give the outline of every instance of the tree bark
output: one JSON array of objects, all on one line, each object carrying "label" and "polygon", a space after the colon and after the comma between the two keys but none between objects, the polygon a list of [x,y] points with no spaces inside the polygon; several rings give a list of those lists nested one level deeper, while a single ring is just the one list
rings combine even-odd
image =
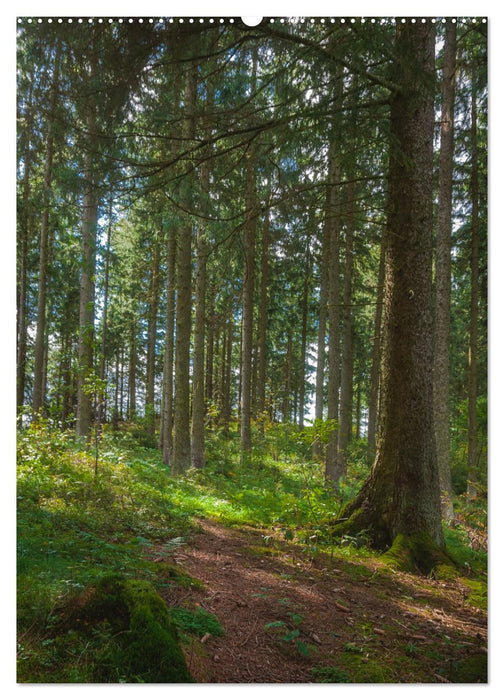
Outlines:
[{"label": "tree bark", "polygon": [[343,288],[343,322],[340,411],[336,481],[346,478],[347,470],[347,449],[352,437],[352,403],[354,359],[353,344],[353,315],[352,310],[353,266],[354,211],[354,169],[352,166],[348,174],[347,197],[345,218],[346,222],[345,251],[345,262]]},{"label": "tree bark", "polygon": [[[319,294],[319,310],[318,319],[317,342],[316,384],[315,389],[315,420],[323,420],[324,398],[324,383],[326,363],[326,342],[327,320],[328,284],[328,258],[330,238],[330,231],[329,222],[326,209],[326,218],[324,226],[320,261],[319,284],[320,289]],[[314,459],[321,459],[323,455],[323,446],[321,442],[316,440],[313,445],[312,455]],[[327,191],[326,196],[326,208],[329,202],[329,194]]]},{"label": "tree bark", "polygon": [[136,370],[137,362],[136,339],[136,322],[133,318],[130,327],[128,371],[128,421],[134,421],[136,417]]},{"label": "tree bark", "polygon": [[22,193],[22,209],[18,213],[18,258],[19,262],[18,275],[17,320],[17,380],[16,385],[17,389],[16,400],[17,408],[21,409],[25,402],[26,367],[28,322],[27,313],[28,267],[28,253],[32,222],[31,190],[32,158],[30,150],[30,140],[29,136],[32,126],[32,120],[30,115],[32,99],[32,88],[30,83],[27,101],[28,105],[26,113],[26,130],[23,135],[24,141],[24,154],[23,163],[24,167]]},{"label": "tree bark", "polygon": [[[340,345],[340,314],[339,310],[340,302],[339,258],[340,250],[340,217],[339,184],[341,177],[341,172],[337,149],[336,141],[332,138],[329,150],[329,179],[326,210],[326,224],[329,228],[328,275],[328,379],[327,402],[327,416],[329,420],[337,421],[339,417]],[[334,428],[331,433],[326,452],[325,477],[337,487],[337,457],[338,429]]]},{"label": "tree bark", "polygon": [[433,337],[432,308],[432,193],[434,106],[433,97],[435,29],[431,23],[419,23],[397,27],[396,83],[401,87],[391,98],[391,129],[389,179],[389,213],[386,237],[385,321],[382,378],[381,426],[376,456],[371,473],[356,498],[344,508],[341,516],[344,520],[336,528],[336,532],[368,530],[375,546],[389,546],[395,542],[394,554],[407,553],[410,560],[423,570],[428,570],[443,546],[439,478],[435,450],[432,403]]},{"label": "tree bark", "polygon": [[171,225],[168,231],[166,277],[166,319],[163,376],[162,409],[162,417],[160,435],[160,445],[163,456],[163,462],[166,466],[171,463],[173,446],[173,368],[175,313],[175,276],[176,254],[176,234],[174,229]]},{"label": "tree bark", "polygon": [[440,152],[438,221],[436,247],[435,286],[436,296],[435,313],[433,394],[435,437],[442,498],[442,515],[449,522],[454,518],[450,461],[450,305],[451,283],[451,230],[454,133],[453,123],[454,117],[456,46],[456,25],[450,22],[446,24],[442,88],[442,118]]},{"label": "tree bark", "polygon": [[269,209],[265,211],[262,233],[261,266],[261,281],[259,311],[258,348],[259,352],[258,367],[258,388],[257,393],[259,414],[264,414],[266,407],[266,364],[267,358],[268,296],[269,258],[270,232],[270,218]]},{"label": "tree bark", "polygon": [[157,327],[157,320],[159,300],[159,279],[160,257],[160,245],[157,236],[152,245],[152,253],[151,272],[149,284],[148,315],[147,346],[146,369],[145,418],[146,416],[146,430],[147,434],[153,437],[155,433],[155,373],[156,351]]},{"label": "tree bark", "polygon": [[311,272],[308,258],[309,252],[307,249],[306,254],[307,258],[305,276],[303,283],[302,310],[302,319],[301,338],[300,357],[299,386],[298,424],[300,429],[304,429],[305,398],[306,376],[306,355],[307,335],[309,276]]},{"label": "tree bark", "polygon": [[[76,431],[79,436],[89,437],[92,405],[92,392],[88,383],[92,377],[93,369],[94,305],[95,290],[96,244],[98,213],[98,200],[95,177],[96,125],[97,117],[94,96],[88,95],[86,107],[86,129],[84,165],[84,188],[82,225],[79,326],[79,339],[78,358],[79,364],[77,394],[77,420]],[[89,81],[93,83],[96,73],[96,48],[91,46]]]},{"label": "tree bark", "polygon": [[477,384],[478,362],[478,297],[479,275],[479,194],[478,171],[478,136],[477,113],[477,91],[475,77],[473,77],[471,102],[471,180],[470,184],[472,208],[471,217],[471,287],[469,333],[468,374],[468,449],[467,464],[468,468],[467,485],[467,494],[470,499],[477,496],[478,443],[477,436],[477,400],[478,388]]},{"label": "tree bark", "polygon": [[[188,221],[181,227],[177,242],[176,312],[175,373],[174,428],[172,470],[175,475],[183,473],[191,466],[190,411],[190,346],[192,317],[192,222]],[[194,115],[197,87],[197,75],[196,66],[192,66],[188,72],[184,101],[186,113],[183,120],[182,133],[185,140],[194,138]],[[185,207],[189,209],[191,205],[192,179],[191,175],[186,175],[182,187],[182,198]]]},{"label": "tree bark", "polygon": [[43,181],[43,195],[44,201],[41,219],[39,251],[39,273],[36,334],[35,345],[35,358],[33,396],[33,413],[35,418],[43,408],[45,396],[44,385],[44,356],[46,348],[46,320],[48,255],[49,217],[51,201],[51,190],[54,148],[54,126],[56,102],[58,94],[59,76],[59,67],[61,51],[60,43],[58,41],[56,46],[48,116]]},{"label": "tree bark", "polygon": [[376,303],[374,319],[374,332],[373,341],[372,362],[370,380],[370,388],[368,414],[368,426],[367,430],[368,450],[370,455],[374,456],[376,449],[376,432],[379,401],[380,369],[382,342],[382,328],[383,306],[385,271],[385,236],[382,235],[380,246],[380,254],[376,295]]},{"label": "tree bark", "polygon": [[[251,402],[252,380],[252,359],[254,312],[255,262],[255,251],[257,216],[256,169],[255,146],[250,144],[246,154],[245,163],[246,190],[245,197],[244,246],[244,259],[242,301],[242,336],[241,369],[241,428],[240,435],[241,461],[243,462],[251,449]],[[252,63],[251,90],[253,96],[256,91],[257,57],[257,45],[253,48]]]}]

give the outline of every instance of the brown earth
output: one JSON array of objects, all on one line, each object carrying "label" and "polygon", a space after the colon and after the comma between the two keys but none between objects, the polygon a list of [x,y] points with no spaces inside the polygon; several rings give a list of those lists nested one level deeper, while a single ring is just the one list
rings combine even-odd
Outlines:
[{"label": "brown earth", "polygon": [[359,561],[357,549],[355,561],[324,555],[312,556],[307,549],[281,539],[281,534],[248,528],[237,530],[206,520],[200,521],[201,531],[176,557],[177,564],[203,583],[203,587],[167,589],[165,596],[169,605],[199,607],[217,616],[225,632],[223,636],[205,636],[185,645],[187,662],[194,679],[200,683],[308,683],[316,680],[356,682],[486,682],[486,613],[468,604],[469,588],[460,580],[448,582],[387,570],[376,560]]}]

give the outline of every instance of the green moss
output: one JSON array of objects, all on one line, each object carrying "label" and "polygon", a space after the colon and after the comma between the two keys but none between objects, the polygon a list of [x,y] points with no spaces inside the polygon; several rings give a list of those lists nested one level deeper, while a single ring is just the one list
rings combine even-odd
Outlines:
[{"label": "green moss", "polygon": [[410,536],[402,534],[397,535],[390,549],[381,557],[386,564],[403,571],[414,572],[418,571],[424,574],[432,574],[439,578],[453,578],[457,576],[457,572],[453,563],[442,549],[436,545],[427,533],[417,533]]},{"label": "green moss", "polygon": [[217,617],[203,609],[192,609],[181,607],[175,607],[170,609],[171,617],[178,628],[186,632],[202,637],[204,634],[209,633],[214,637],[223,635],[224,631]]},{"label": "green moss", "polygon": [[98,682],[132,682],[169,683],[192,682],[178,640],[177,631],[167,606],[149,583],[144,581],[126,580],[116,576],[106,576],[85,598],[81,607],[73,611],[67,620],[67,625],[71,622],[83,633],[87,631],[93,643],[96,644],[97,630],[101,630],[103,643],[97,646],[93,667],[92,680]]},{"label": "green moss", "polygon": [[467,596],[467,600],[470,604],[483,610],[487,610],[487,585],[484,581],[465,578],[461,579],[463,584],[467,586],[470,590],[469,594]]},{"label": "green moss", "polygon": [[158,562],[156,568],[156,573],[159,579],[179,587],[186,588],[202,589],[205,587],[202,581],[191,576],[179,567],[173,564],[165,562]]},{"label": "green moss", "polygon": [[339,665],[343,671],[350,678],[352,683],[389,683],[394,681],[390,669],[384,666],[381,659],[365,658],[353,651],[344,651],[341,655]]},{"label": "green moss", "polygon": [[477,653],[468,656],[456,662],[452,662],[450,668],[446,673],[447,678],[454,683],[488,683],[488,662],[487,655],[483,653]]}]

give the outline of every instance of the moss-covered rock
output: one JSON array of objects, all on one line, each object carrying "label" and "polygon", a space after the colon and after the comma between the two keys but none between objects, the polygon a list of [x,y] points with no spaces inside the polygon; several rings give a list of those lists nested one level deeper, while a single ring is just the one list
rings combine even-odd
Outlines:
[{"label": "moss-covered rock", "polygon": [[116,576],[108,576],[86,593],[67,617],[67,626],[71,626],[90,637],[96,652],[93,665],[93,681],[104,682],[184,683],[192,681],[178,640],[177,631],[167,606],[148,581],[129,580]]}]

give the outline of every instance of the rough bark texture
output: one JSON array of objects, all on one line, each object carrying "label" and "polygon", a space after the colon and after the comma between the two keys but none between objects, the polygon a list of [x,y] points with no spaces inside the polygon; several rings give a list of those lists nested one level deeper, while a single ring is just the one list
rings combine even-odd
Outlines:
[{"label": "rough bark texture", "polygon": [[[88,437],[91,423],[92,392],[86,383],[90,378],[93,371],[94,302],[95,290],[95,266],[98,211],[98,196],[96,191],[94,154],[96,150],[96,104],[91,96],[87,103],[86,125],[87,129],[84,168],[85,191],[83,201],[81,258],[80,297],[79,326],[79,347],[78,351],[79,365],[77,403],[77,435]],[[96,71],[94,55],[91,59],[90,81],[92,82]]]},{"label": "rough bark texture", "polygon": [[176,235],[174,230],[171,226],[168,232],[167,253],[166,298],[166,320],[164,354],[163,381],[163,396],[162,401],[163,409],[160,435],[161,447],[163,454],[163,463],[167,465],[171,463],[173,444],[173,364],[174,342],[175,310],[175,273],[176,251]]},{"label": "rough bark texture", "polygon": [[207,251],[201,228],[197,232],[197,263],[195,289],[194,345],[193,356],[193,390],[191,438],[192,464],[195,468],[203,468],[205,461],[204,451],[205,439],[205,356],[205,305],[206,283],[206,267]]},{"label": "rough bark texture", "polygon": [[[174,429],[172,469],[174,474],[185,472],[191,463],[190,420],[190,353],[192,298],[192,222],[189,221],[182,226],[177,241],[177,272],[175,368]],[[194,122],[193,118],[196,100],[197,78],[196,68],[194,65],[188,74],[185,92],[186,117],[183,124],[183,137],[190,140],[193,136]],[[188,209],[191,205],[191,186],[190,179],[187,175],[183,187],[182,197]]]},{"label": "rough bark texture", "polygon": [[352,436],[352,403],[354,358],[353,343],[353,320],[352,305],[353,267],[354,210],[354,190],[353,179],[354,173],[353,167],[349,170],[348,177],[350,181],[347,187],[347,197],[345,218],[346,222],[344,280],[343,289],[343,325],[342,348],[341,381],[341,392],[337,466],[336,479],[339,480],[345,477],[347,472],[347,449]]},{"label": "rough bark texture", "polygon": [[44,386],[44,359],[46,344],[46,313],[48,252],[49,218],[54,147],[54,125],[56,101],[58,93],[59,75],[59,65],[61,49],[58,42],[55,58],[48,115],[43,182],[44,203],[42,211],[40,233],[40,244],[37,318],[37,324],[35,344],[35,357],[33,399],[33,415],[37,415],[43,407],[45,395]]},{"label": "rough bark texture", "polygon": [[151,272],[149,286],[148,311],[147,347],[146,370],[146,385],[145,402],[146,430],[149,435],[154,436],[155,430],[155,412],[154,408],[155,390],[155,369],[156,351],[157,319],[159,299],[159,277],[160,255],[159,241],[155,240],[152,246],[152,255]]},{"label": "rough bark texture", "polygon": [[267,317],[268,303],[269,250],[270,240],[270,229],[269,210],[267,210],[264,219],[262,235],[261,266],[261,280],[260,297],[259,316],[258,347],[259,352],[258,369],[258,375],[257,402],[259,414],[263,414],[266,409],[266,375],[267,331],[268,321]]},{"label": "rough bark texture", "polygon": [[367,436],[369,453],[374,455],[376,448],[376,434],[379,397],[380,373],[380,364],[382,341],[383,294],[384,290],[385,266],[385,252],[384,237],[382,237],[380,248],[380,257],[378,275],[378,281],[376,293],[376,304],[374,320],[374,329],[373,346],[372,363],[370,379],[370,387],[368,417],[368,431]]},{"label": "rough bark texture", "polygon": [[[324,384],[326,364],[326,342],[327,320],[328,278],[328,267],[327,263],[329,248],[330,229],[327,216],[326,218],[323,233],[320,261],[319,286],[320,286],[319,297],[319,305],[317,339],[317,355],[315,389],[315,420],[323,420],[324,398]],[[323,446],[321,442],[316,440],[313,445],[313,449],[312,454],[314,459],[320,459],[323,455]],[[326,194],[326,204],[329,204],[329,191]]]},{"label": "rough bark texture", "polygon": [[439,176],[439,203],[436,248],[436,269],[435,340],[434,369],[434,417],[436,448],[440,479],[443,518],[451,521],[454,516],[452,497],[452,488],[450,464],[450,305],[451,279],[451,229],[454,134],[453,129],[455,86],[456,26],[450,22],[446,24],[442,89],[442,115]]},{"label": "rough bark texture", "polygon": [[[326,207],[326,224],[329,228],[328,275],[328,331],[329,329],[327,411],[327,419],[338,421],[339,416],[340,344],[340,314],[339,310],[340,300],[339,262],[340,246],[340,217],[339,184],[341,177],[340,165],[334,139],[330,144],[329,159],[329,171],[328,200]],[[327,446],[325,470],[326,478],[337,484],[337,453],[338,431],[334,428]]]},{"label": "rough bark texture", "polygon": [[30,107],[26,115],[27,128],[23,134],[23,146],[24,154],[23,161],[24,167],[22,191],[22,206],[18,212],[18,285],[17,308],[17,391],[16,404],[18,409],[24,405],[25,399],[27,339],[28,322],[27,315],[28,267],[28,254],[32,223],[31,188],[32,159],[30,149],[30,140],[29,135],[32,125],[31,110],[32,88],[30,88],[27,101]]},{"label": "rough bark texture", "polygon": [[471,107],[471,197],[472,204],[471,221],[471,292],[469,332],[468,377],[468,453],[467,464],[468,468],[467,487],[467,494],[471,499],[477,495],[477,478],[478,456],[477,433],[477,399],[478,389],[477,385],[478,361],[478,296],[479,274],[479,197],[478,174],[478,148],[477,141],[478,137],[477,116],[477,92],[474,78],[473,80]]},{"label": "rough bark texture", "polygon": [[[400,536],[404,544],[419,538],[434,549],[443,547],[439,479],[435,450],[432,408],[433,329],[432,316],[432,189],[434,112],[433,91],[435,30],[431,23],[418,23],[398,27],[396,48],[398,55],[396,80],[400,88],[391,100],[391,144],[389,174],[389,213],[386,237],[385,321],[382,375],[383,381],[380,428],[376,458],[370,476],[355,499],[342,512],[344,520],[336,529],[352,531],[368,528],[376,546],[389,546]],[[421,568],[426,562],[418,561]]]},{"label": "rough bark texture", "polygon": [[[242,462],[251,449],[251,406],[252,372],[253,331],[254,315],[255,259],[255,249],[257,218],[257,204],[255,147],[251,143],[246,155],[245,176],[246,182],[244,236],[244,258],[242,304],[242,332],[241,365],[241,455]],[[253,96],[256,91],[257,57],[257,45],[253,48],[252,63],[251,90]]]},{"label": "rough bark texture", "polygon": [[133,320],[130,327],[129,351],[128,366],[128,420],[133,421],[136,415],[136,369],[137,361],[136,338],[136,322]]},{"label": "rough bark texture", "polygon": [[[300,429],[304,429],[305,397],[305,390],[306,380],[305,376],[306,370],[306,355],[307,335],[308,301],[309,275],[311,271],[309,260],[307,266],[305,277],[303,284],[302,309],[302,319],[301,338],[300,357],[299,388],[298,424]],[[308,250],[306,254],[308,255]]]}]

